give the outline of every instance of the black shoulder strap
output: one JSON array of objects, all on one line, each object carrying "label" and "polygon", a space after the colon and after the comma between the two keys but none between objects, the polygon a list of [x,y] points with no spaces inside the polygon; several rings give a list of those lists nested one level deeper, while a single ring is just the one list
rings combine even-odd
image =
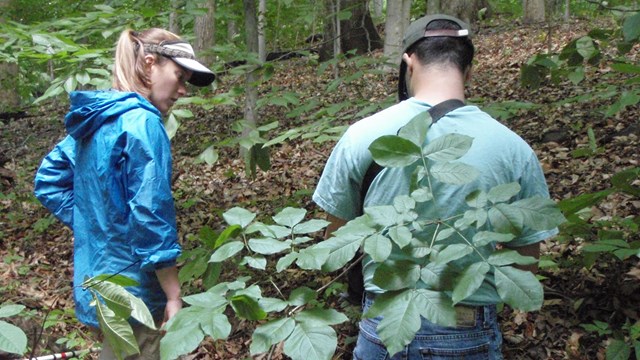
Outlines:
[{"label": "black shoulder strap", "polygon": [[[464,102],[458,99],[449,99],[433,106],[428,111],[432,119],[432,124],[436,122],[448,113],[456,109],[465,106]],[[372,161],[364,176],[361,188],[361,202],[363,203],[370,186],[374,179],[382,169],[382,167],[374,161]],[[363,208],[363,204],[360,205],[360,212],[362,215]]]}]

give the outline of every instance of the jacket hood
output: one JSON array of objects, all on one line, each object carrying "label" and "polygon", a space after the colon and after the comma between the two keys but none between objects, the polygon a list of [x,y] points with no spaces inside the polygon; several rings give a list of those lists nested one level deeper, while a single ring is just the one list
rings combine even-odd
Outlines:
[{"label": "jacket hood", "polygon": [[78,91],[70,93],[70,111],[65,117],[65,126],[69,134],[76,140],[88,137],[106,122],[113,120],[132,109],[141,108],[148,110],[161,117],[160,112],[147,100],[139,94],[132,92],[106,91]]}]

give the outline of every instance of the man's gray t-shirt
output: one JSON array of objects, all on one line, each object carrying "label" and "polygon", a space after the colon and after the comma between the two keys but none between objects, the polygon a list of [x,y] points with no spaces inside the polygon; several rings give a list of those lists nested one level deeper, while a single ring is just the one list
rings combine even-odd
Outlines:
[{"label": "man's gray t-shirt", "polygon": [[[473,143],[468,152],[457,161],[473,166],[480,174],[473,182],[462,185],[454,185],[432,182],[432,190],[435,200],[419,204],[417,211],[423,219],[445,219],[469,209],[464,198],[474,190],[489,190],[497,185],[515,182],[520,183],[521,191],[513,200],[539,196],[548,198],[549,194],[544,175],[534,151],[519,136],[475,106],[464,106],[450,112],[431,126],[427,134],[427,143],[443,135],[454,133],[473,137]],[[417,115],[428,110],[431,106],[412,97],[350,126],[333,150],[313,195],[313,200],[329,214],[347,221],[355,218],[362,212],[361,203],[366,207],[392,204],[396,196],[409,194],[410,179],[413,168],[385,168],[373,180],[363,202],[360,198],[362,182],[372,160],[368,146],[380,136],[397,134],[398,130]],[[493,276],[489,272],[487,280],[476,293],[462,302],[469,305],[482,305],[498,303],[500,299],[491,280]],[[557,233],[557,229],[545,231],[534,231],[526,228],[521,235],[508,244],[514,248],[539,242]],[[371,282],[377,265],[367,256],[362,267],[366,291],[380,293],[384,291]],[[429,239],[433,232],[432,226],[419,235],[420,239]],[[409,255],[396,250],[389,259],[401,259]],[[463,267],[473,262],[473,258],[465,257],[456,265]],[[489,244],[480,252],[488,253],[492,250]],[[466,235],[473,238],[474,229],[470,229]]]}]

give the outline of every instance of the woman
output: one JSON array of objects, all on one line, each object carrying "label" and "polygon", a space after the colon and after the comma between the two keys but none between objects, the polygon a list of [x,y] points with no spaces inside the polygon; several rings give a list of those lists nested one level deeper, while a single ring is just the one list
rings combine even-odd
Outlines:
[{"label": "woman", "polygon": [[[171,32],[155,28],[140,32],[125,30],[117,42],[113,75],[113,90],[74,92],[70,94],[71,109],[64,119],[68,135],[44,159],[35,177],[35,195],[55,216],[74,231],[74,295],[77,318],[85,324],[98,328],[95,307],[91,306],[92,295],[80,287],[86,277],[119,273],[137,281],[139,286],[129,288],[130,292],[144,301],[159,325],[165,323],[182,307],[176,264],[181,249],[177,239],[176,218],[171,189],[171,152],[169,139],[164,129],[162,118],[176,101],[187,93],[186,81],[198,86],[208,86],[216,78],[209,69],[195,60],[193,48]],[[140,344],[141,355],[159,359],[159,332],[134,324],[134,332]],[[105,341],[101,359],[115,358],[113,352]]]}]

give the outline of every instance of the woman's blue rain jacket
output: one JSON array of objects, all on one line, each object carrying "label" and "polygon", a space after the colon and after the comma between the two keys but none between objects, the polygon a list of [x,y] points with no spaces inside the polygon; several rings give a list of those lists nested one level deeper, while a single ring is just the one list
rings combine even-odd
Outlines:
[{"label": "woman's blue rain jacket", "polygon": [[86,278],[102,274],[120,273],[136,280],[140,286],[128,288],[134,295],[142,299],[157,319],[161,318],[167,300],[155,274],[155,270],[174,265],[181,250],[177,241],[176,218],[171,189],[171,158],[170,143],[162,122],[161,114],[152,104],[136,93],[110,91],[74,92],[70,95],[71,109],[64,119],[68,135],[44,158],[35,178],[35,196],[60,220],[74,230],[74,295],[77,317],[83,323],[97,327],[95,308],[89,305],[92,300],[90,292],[79,287]]}]

